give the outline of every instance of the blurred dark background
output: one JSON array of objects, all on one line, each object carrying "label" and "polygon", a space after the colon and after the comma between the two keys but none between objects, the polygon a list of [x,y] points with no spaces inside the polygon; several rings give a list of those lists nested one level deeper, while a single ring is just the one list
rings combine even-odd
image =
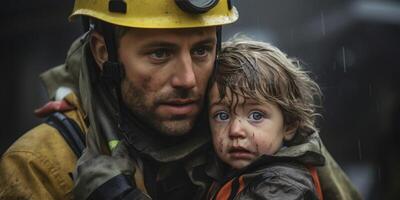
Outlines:
[{"label": "blurred dark background", "polygon": [[[320,134],[329,150],[350,177],[365,199],[400,199],[400,160],[398,154],[400,150],[400,79],[398,75],[400,71],[400,1],[370,0],[354,1],[338,0],[235,0],[235,4],[241,15],[237,23],[223,29],[225,41],[239,31],[253,38],[269,42],[275,45],[292,57],[300,58],[320,85],[324,94],[322,113],[323,117],[319,120]],[[67,51],[72,41],[82,33],[80,22],[69,22],[67,18],[73,8],[73,1],[56,1],[52,0],[32,1],[13,0],[5,3],[1,13],[2,26],[0,31],[1,55],[1,121],[0,153],[4,152],[19,136],[42,121],[33,115],[33,110],[46,102],[46,93],[38,78],[39,73],[63,62]]]}]

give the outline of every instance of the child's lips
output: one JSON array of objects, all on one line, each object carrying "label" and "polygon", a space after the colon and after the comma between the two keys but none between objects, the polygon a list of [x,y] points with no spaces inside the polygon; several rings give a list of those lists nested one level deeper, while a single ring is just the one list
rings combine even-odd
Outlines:
[{"label": "child's lips", "polygon": [[231,158],[236,159],[243,159],[248,160],[254,158],[254,153],[243,147],[234,147],[229,149],[228,154],[229,154]]}]

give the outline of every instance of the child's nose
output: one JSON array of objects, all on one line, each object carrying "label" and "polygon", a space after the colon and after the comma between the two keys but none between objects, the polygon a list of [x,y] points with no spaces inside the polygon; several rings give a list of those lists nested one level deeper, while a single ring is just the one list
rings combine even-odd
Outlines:
[{"label": "child's nose", "polygon": [[229,131],[229,137],[234,138],[242,138],[246,137],[246,133],[244,127],[244,122],[241,121],[243,120],[239,118],[235,118],[231,123]]}]

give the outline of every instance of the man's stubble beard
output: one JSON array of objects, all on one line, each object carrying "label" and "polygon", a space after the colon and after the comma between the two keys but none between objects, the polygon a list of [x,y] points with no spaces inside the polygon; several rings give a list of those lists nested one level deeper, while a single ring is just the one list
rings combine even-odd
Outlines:
[{"label": "man's stubble beard", "polygon": [[[146,102],[146,91],[142,88],[136,87],[134,83],[124,78],[121,89],[123,101],[127,107],[138,120],[153,129],[164,135],[177,136],[184,135],[191,131],[193,127],[197,117],[187,117],[178,116],[167,119],[161,119],[161,117],[156,114],[157,104],[157,98],[163,98],[161,97],[156,97],[156,101],[149,105]],[[169,95],[173,95],[173,97],[183,97],[182,95],[176,94],[177,92]]]}]

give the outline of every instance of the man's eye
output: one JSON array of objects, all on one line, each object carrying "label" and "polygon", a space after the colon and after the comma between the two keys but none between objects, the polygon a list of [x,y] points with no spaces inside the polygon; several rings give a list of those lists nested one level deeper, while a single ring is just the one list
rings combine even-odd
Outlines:
[{"label": "man's eye", "polygon": [[152,59],[159,60],[163,60],[168,58],[172,55],[171,54],[168,50],[164,49],[159,49],[154,51],[149,54]]},{"label": "man's eye", "polygon": [[264,119],[264,114],[262,112],[256,111],[254,111],[250,113],[248,118],[249,118],[250,121],[255,122],[259,122]]},{"label": "man's eye", "polygon": [[219,111],[221,112],[217,112],[214,116],[214,119],[218,121],[225,122],[223,121],[228,121],[230,117],[228,113],[224,111]]},{"label": "man's eye", "polygon": [[210,50],[210,48],[206,47],[198,47],[194,49],[193,50],[192,52],[193,56],[198,57],[203,57],[207,55],[208,55],[208,54]]}]

